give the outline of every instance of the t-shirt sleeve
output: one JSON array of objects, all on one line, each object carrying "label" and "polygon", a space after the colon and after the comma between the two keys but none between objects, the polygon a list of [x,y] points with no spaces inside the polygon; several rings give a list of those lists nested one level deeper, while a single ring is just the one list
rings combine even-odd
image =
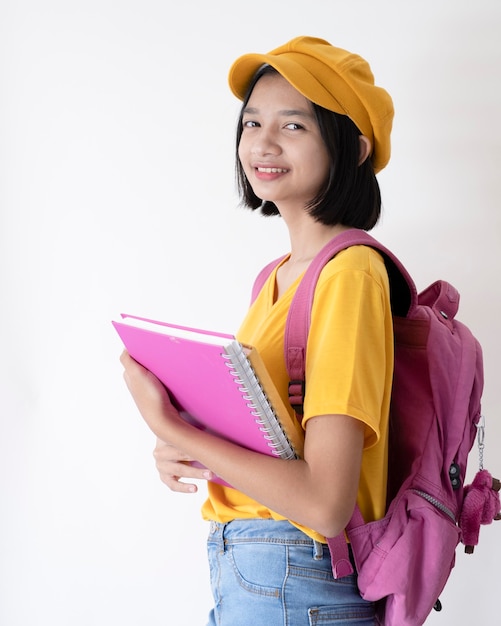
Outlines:
[{"label": "t-shirt sleeve", "polygon": [[388,354],[388,332],[391,332],[388,287],[386,274],[376,275],[363,269],[343,269],[333,273],[317,287],[312,310],[312,317],[306,356],[306,384],[303,425],[313,416],[332,414],[346,414],[362,421],[366,425],[365,448],[372,447],[379,439],[382,408],[386,391],[389,360],[393,356]]}]

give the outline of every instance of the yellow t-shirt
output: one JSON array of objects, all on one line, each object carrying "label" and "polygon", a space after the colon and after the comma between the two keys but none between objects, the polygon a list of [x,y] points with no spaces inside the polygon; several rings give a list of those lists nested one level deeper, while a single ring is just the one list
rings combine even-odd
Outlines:
[{"label": "yellow t-shirt", "polygon": [[[384,515],[386,499],[388,420],[393,370],[393,332],[388,279],[382,256],[367,246],[353,246],[341,252],[322,269],[315,291],[306,356],[306,391],[304,401],[303,428],[310,417],[329,414],[346,414],[360,420],[366,425],[364,450],[358,496],[358,503],[366,522],[378,519]],[[238,340],[257,348],[284,401],[288,407],[288,380],[283,351],[283,338],[287,314],[300,277],[278,300],[274,302],[276,270],[274,270],[247,314],[237,335]],[[209,482],[208,498],[201,509],[204,519],[222,522],[245,518],[285,519],[237,490]],[[290,521],[315,540],[325,541],[321,534]]]}]

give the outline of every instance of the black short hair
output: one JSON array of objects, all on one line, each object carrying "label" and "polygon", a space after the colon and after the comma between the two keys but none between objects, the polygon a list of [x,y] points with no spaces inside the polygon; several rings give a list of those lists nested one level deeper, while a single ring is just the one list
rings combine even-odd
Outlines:
[{"label": "black short hair", "polygon": [[[306,208],[315,220],[326,225],[344,225],[369,230],[375,226],[381,214],[381,195],[370,157],[359,166],[360,146],[359,138],[361,133],[349,117],[330,111],[312,102],[321,135],[328,151],[330,164],[328,177],[324,187]],[[259,198],[254,192],[246,177],[238,155],[238,149],[243,129],[242,121],[243,113],[255,85],[264,74],[276,72],[274,68],[267,65],[260,68],[251,82],[241,108],[236,135],[236,174],[238,191],[242,205],[253,210],[260,209],[261,213],[267,216],[278,215],[279,211],[274,203]]]}]

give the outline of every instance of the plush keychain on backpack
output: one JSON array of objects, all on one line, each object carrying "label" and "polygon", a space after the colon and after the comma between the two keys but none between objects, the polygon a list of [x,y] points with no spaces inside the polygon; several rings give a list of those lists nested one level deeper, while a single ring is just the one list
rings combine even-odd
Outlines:
[{"label": "plush keychain on backpack", "polygon": [[465,546],[465,552],[471,554],[474,550],[474,546],[478,544],[480,526],[483,524],[490,524],[492,521],[501,519],[501,505],[499,492],[501,488],[501,481],[493,478],[489,472],[483,469],[478,472],[470,485],[465,486],[463,504],[459,524],[462,530],[463,535],[462,540]]}]

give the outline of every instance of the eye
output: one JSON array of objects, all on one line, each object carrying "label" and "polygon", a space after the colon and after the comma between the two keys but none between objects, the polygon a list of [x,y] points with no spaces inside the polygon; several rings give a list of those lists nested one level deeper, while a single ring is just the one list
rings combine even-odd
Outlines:
[{"label": "eye", "polygon": [[285,127],[286,129],[291,130],[302,130],[305,128],[302,125],[295,122],[291,122],[285,125]]},{"label": "eye", "polygon": [[251,120],[243,120],[242,124],[243,128],[254,128],[259,126],[259,123],[255,121]]}]

